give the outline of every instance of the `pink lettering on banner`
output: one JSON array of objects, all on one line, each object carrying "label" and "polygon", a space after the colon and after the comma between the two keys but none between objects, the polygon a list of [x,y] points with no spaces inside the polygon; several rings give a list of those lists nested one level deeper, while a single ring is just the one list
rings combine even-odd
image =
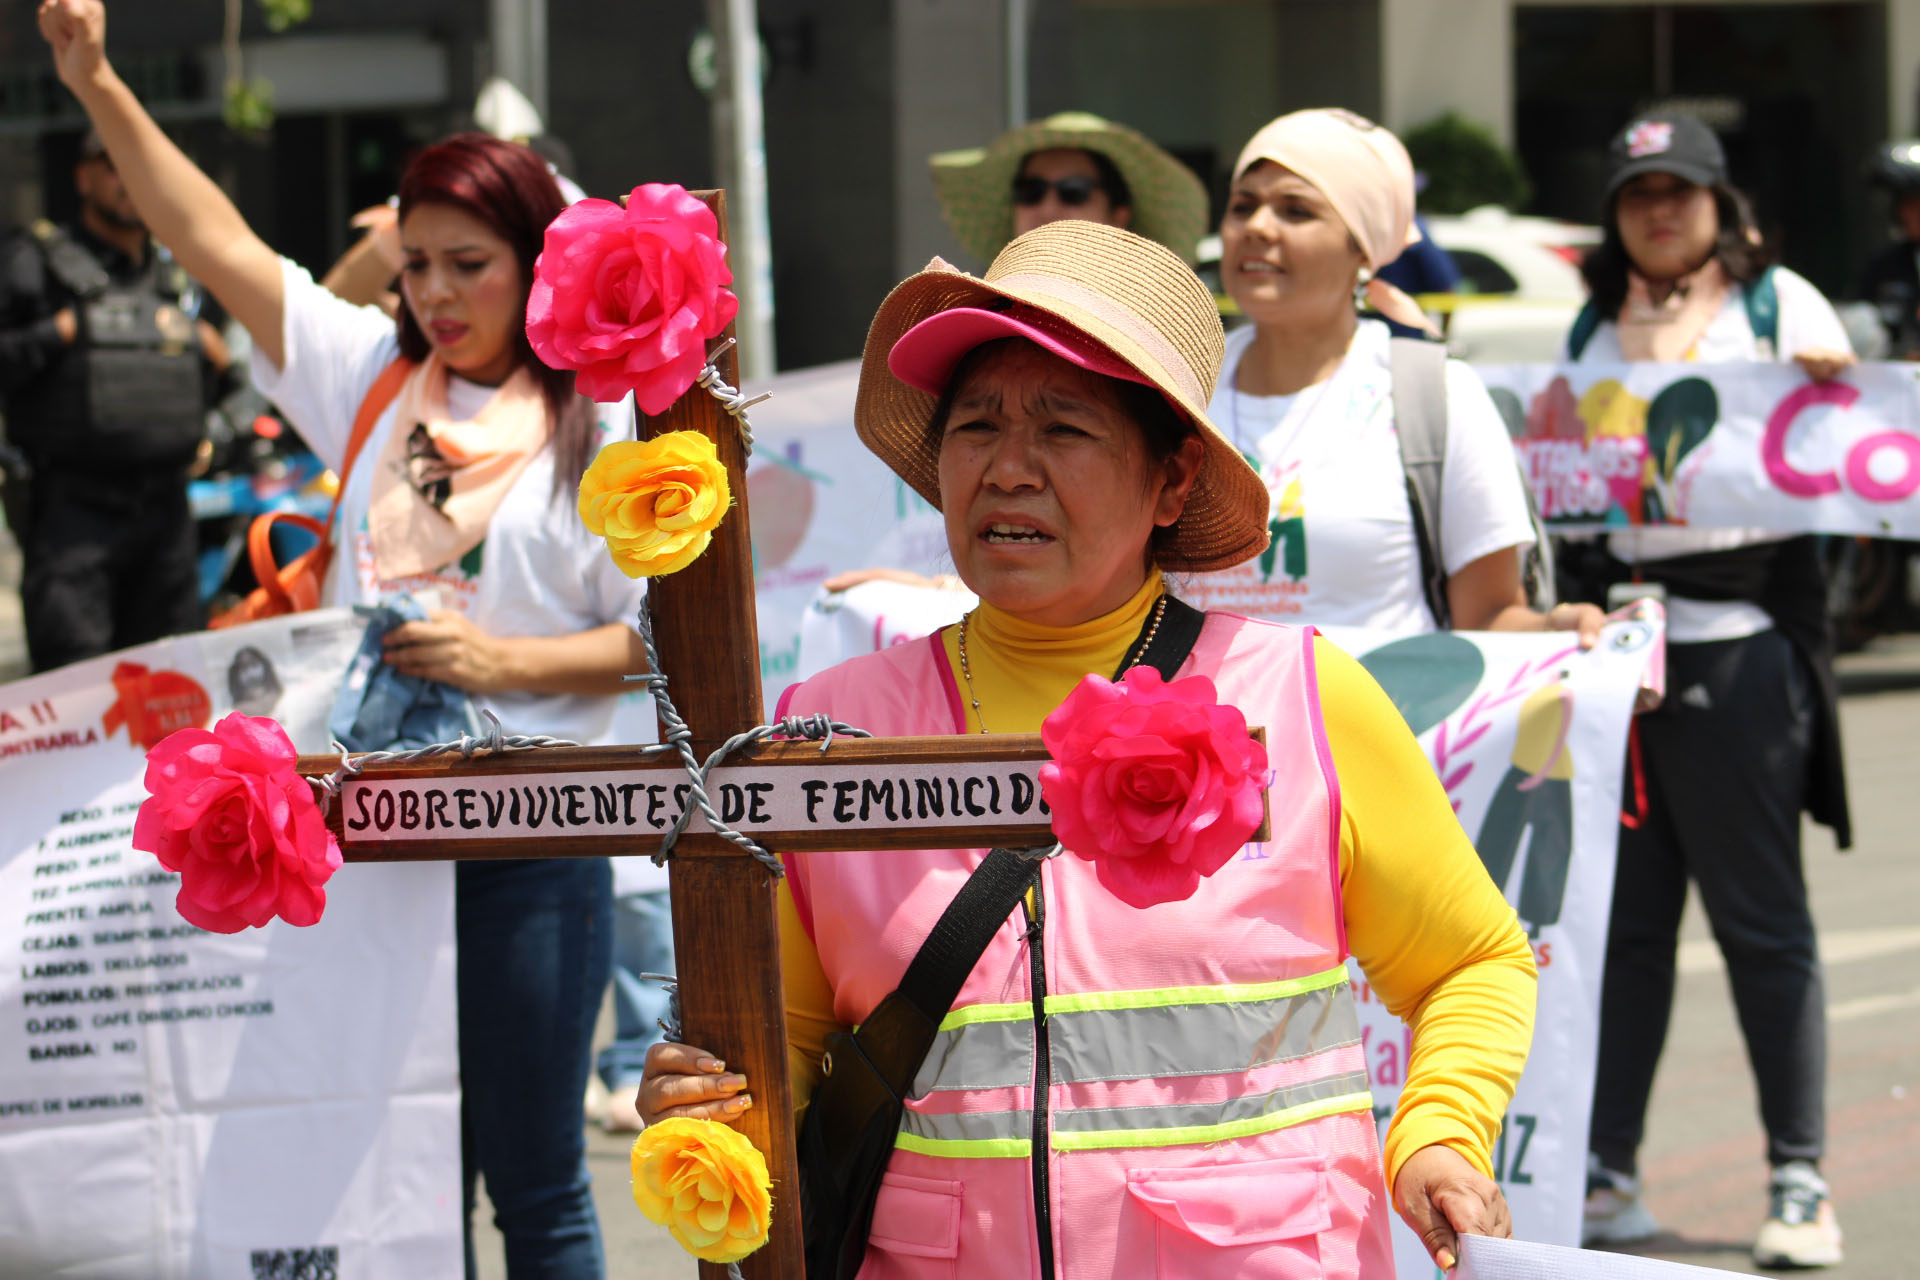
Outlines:
[{"label": "pink lettering on banner", "polygon": [[[1891,503],[1903,500],[1920,490],[1920,438],[1896,431],[1885,431],[1864,438],[1850,450],[1846,463],[1848,487],[1867,501]],[[1899,478],[1890,482],[1882,482],[1872,475],[1870,466],[1874,457],[1884,449],[1899,453],[1903,468]]]},{"label": "pink lettering on banner", "polygon": [[[1762,444],[1762,460],[1770,479],[1784,494],[1812,499],[1842,492],[1840,476],[1834,471],[1808,472],[1795,467],[1786,456],[1786,442],[1799,414],[1814,406],[1829,405],[1844,411],[1853,408],[1862,393],[1850,384],[1834,382],[1802,386],[1782,399],[1769,418]],[[1869,435],[1851,446],[1845,460],[1845,487],[1866,501],[1885,503],[1900,502],[1920,491],[1920,437],[1889,429]],[[1872,468],[1875,458],[1888,450],[1897,454],[1900,462],[1899,476],[1886,480],[1875,477]]]},{"label": "pink lettering on banner", "polygon": [[1786,457],[1786,441],[1798,415],[1806,409],[1820,405],[1831,405],[1843,409],[1851,408],[1861,394],[1856,387],[1842,382],[1807,383],[1782,399],[1769,418],[1762,444],[1762,460],[1769,477],[1781,491],[1795,497],[1814,498],[1840,492],[1839,479],[1832,472],[1812,473],[1797,470]]}]

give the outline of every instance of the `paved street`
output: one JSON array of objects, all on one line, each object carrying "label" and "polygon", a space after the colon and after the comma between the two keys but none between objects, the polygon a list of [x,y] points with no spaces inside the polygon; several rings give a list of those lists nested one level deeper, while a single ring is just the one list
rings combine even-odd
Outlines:
[{"label": "paved street", "polygon": [[[1831,1038],[1828,1171],[1846,1236],[1848,1263],[1833,1276],[1872,1280],[1920,1276],[1911,1223],[1920,1189],[1920,848],[1915,838],[1920,780],[1920,638],[1907,637],[1842,660],[1848,690],[1843,713],[1857,832],[1855,849],[1839,856],[1825,830],[1810,828],[1806,859],[1827,968]],[[1654,1095],[1645,1165],[1651,1208],[1667,1229],[1645,1254],[1698,1265],[1753,1272],[1746,1252],[1766,1208],[1764,1152],[1751,1080],[1717,952],[1696,909],[1687,922],[1672,1035]],[[590,1162],[609,1251],[609,1280],[692,1277],[694,1266],[664,1232],[641,1218],[627,1194],[626,1143],[588,1126]],[[482,1280],[505,1280],[496,1237],[484,1241]]]}]

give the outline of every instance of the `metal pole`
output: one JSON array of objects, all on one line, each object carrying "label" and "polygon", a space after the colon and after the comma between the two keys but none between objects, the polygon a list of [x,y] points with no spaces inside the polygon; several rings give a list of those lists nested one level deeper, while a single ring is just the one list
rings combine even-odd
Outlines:
[{"label": "metal pole", "polygon": [[492,0],[490,7],[490,30],[494,73],[509,81],[524,94],[544,121],[549,117],[548,36],[548,0]]},{"label": "metal pole", "polygon": [[1005,36],[1005,97],[1008,128],[1017,128],[1028,121],[1029,0],[1004,0]]},{"label": "metal pole", "polygon": [[732,227],[729,260],[741,309],[735,322],[742,379],[753,381],[771,376],[777,366],[773,327],[774,309],[759,36],[756,0],[707,0],[707,11],[714,36],[717,79],[712,104],[714,148],[721,184],[727,188]]}]

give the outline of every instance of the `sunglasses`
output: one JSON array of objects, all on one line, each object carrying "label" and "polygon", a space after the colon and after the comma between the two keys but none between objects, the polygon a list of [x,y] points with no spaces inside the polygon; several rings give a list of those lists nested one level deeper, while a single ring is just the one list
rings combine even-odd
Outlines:
[{"label": "sunglasses", "polygon": [[1034,206],[1043,202],[1050,191],[1056,192],[1062,204],[1069,207],[1079,207],[1088,203],[1095,193],[1103,189],[1099,179],[1085,176],[1071,176],[1056,180],[1024,175],[1015,177],[1012,183],[1013,202],[1021,206]]}]

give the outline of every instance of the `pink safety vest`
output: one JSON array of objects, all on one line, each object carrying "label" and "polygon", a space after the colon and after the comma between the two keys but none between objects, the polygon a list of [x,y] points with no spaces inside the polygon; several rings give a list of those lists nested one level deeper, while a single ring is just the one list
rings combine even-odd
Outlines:
[{"label": "pink safety vest", "polygon": [[[877,1202],[861,1280],[1040,1275],[1039,1242],[1050,1244],[1056,1277],[1393,1277],[1387,1198],[1356,1012],[1348,989],[1338,875],[1339,791],[1320,718],[1310,631],[1213,613],[1180,675],[1204,674],[1268,736],[1272,836],[1205,880],[1192,898],[1139,911],[1106,893],[1087,862],[1067,854],[1046,862],[1036,903],[1014,912],[968,978],[918,1076]],[[795,900],[818,948],[842,1024],[858,1025],[896,984],[927,933],[985,853],[970,850],[790,855]],[[782,712],[823,712],[883,736],[964,732],[963,707],[939,635],[843,663],[788,692]]]}]

